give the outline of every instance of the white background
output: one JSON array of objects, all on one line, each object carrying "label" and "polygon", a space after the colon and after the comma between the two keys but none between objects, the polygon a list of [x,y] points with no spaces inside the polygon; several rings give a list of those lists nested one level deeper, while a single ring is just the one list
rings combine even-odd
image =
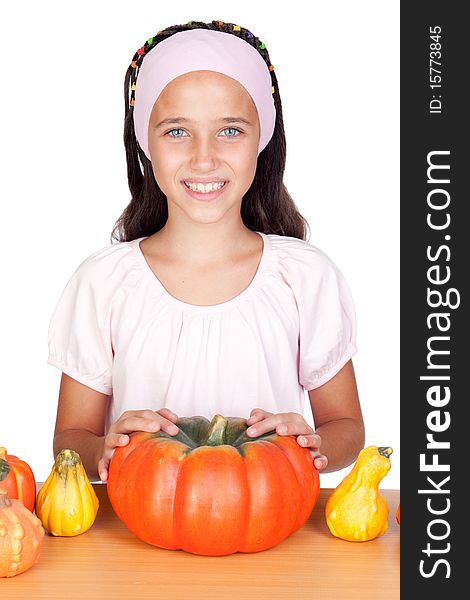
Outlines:
[{"label": "white background", "polygon": [[[52,441],[61,371],[47,364],[47,328],[58,298],[74,270],[87,256],[109,244],[112,227],[130,200],[122,135],[124,112],[124,74],[137,48],[163,27],[192,20],[223,20],[245,26],[265,42],[280,85],[287,142],[285,185],[311,226],[311,243],[325,251],[343,271],[356,302],[359,350],[354,361],[366,428],[366,445],[392,446],[392,468],[380,487],[399,489],[399,3],[371,1],[291,2],[283,7],[269,2],[240,1],[232,4],[206,0],[165,3],[142,0],[138,2],[83,1],[79,3],[25,1],[3,8],[0,41],[4,76],[0,98],[2,119],[1,234],[1,381],[0,446],[28,461],[38,481],[44,481],[53,465]],[[321,477],[321,487],[336,487],[351,467]],[[308,402],[305,417],[313,424]]]}]

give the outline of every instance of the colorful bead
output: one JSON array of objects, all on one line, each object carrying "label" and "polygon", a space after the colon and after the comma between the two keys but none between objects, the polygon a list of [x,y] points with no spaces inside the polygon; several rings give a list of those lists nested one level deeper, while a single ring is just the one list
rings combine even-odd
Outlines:
[{"label": "colorful bead", "polygon": [[131,66],[131,67],[135,69],[136,67],[137,69],[137,65],[136,61],[132,61]]},{"label": "colorful bead", "polygon": [[131,90],[134,91],[136,90],[136,85],[134,82],[131,87]]},{"label": "colorful bead", "polygon": [[276,93],[275,92],[274,86],[272,86],[272,94]]},{"label": "colorful bead", "polygon": [[266,47],[264,43],[260,40],[259,43],[259,49],[265,49]]},{"label": "colorful bead", "polygon": [[220,20],[217,21],[217,22],[219,25],[220,26],[224,24],[224,22]]},{"label": "colorful bead", "polygon": [[130,104],[131,107],[133,107],[135,103],[135,100],[133,99],[131,99]]},{"label": "colorful bead", "polygon": [[187,25],[190,25],[194,22],[191,20],[187,22]]},{"label": "colorful bead", "polygon": [[148,45],[152,44],[154,39],[153,37],[152,37],[148,39],[147,42]]},{"label": "colorful bead", "polygon": [[238,25],[234,25],[233,27],[233,31],[240,31],[241,29],[242,28]]},{"label": "colorful bead", "polygon": [[161,31],[158,31],[156,35],[158,36],[161,32],[162,33],[163,30],[159,30]]},{"label": "colorful bead", "polygon": [[247,38],[251,39],[252,37],[253,39],[254,35],[252,32],[248,31],[246,31],[246,34]]},{"label": "colorful bead", "polygon": [[269,65],[269,71],[274,71],[274,67],[271,63],[271,65]]},{"label": "colorful bead", "polygon": [[137,52],[138,55],[143,55],[145,51],[144,48],[145,47],[142,47],[138,49]]}]

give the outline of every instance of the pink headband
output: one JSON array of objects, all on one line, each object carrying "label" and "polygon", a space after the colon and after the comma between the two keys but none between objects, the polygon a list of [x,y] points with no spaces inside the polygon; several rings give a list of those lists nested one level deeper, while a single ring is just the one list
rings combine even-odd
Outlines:
[{"label": "pink headband", "polygon": [[205,29],[192,29],[176,33],[159,43],[146,54],[138,72],[135,92],[134,115],[135,133],[140,146],[150,161],[148,146],[148,126],[151,113],[155,102],[166,85],[175,78],[185,73],[200,70],[216,71],[229,76],[238,81],[248,92],[256,105],[260,126],[260,134],[258,154],[266,147],[273,134],[276,114],[272,92],[271,76],[265,61],[255,48],[241,38],[225,32]]}]

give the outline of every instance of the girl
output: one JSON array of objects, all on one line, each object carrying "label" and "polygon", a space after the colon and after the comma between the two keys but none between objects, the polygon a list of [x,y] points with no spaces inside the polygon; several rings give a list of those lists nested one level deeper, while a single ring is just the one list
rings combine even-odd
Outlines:
[{"label": "girl", "polygon": [[[80,264],[65,287],[49,324],[49,363],[62,370],[54,439],[54,454],[67,446],[80,454],[90,478],[106,481],[109,462],[116,448],[128,444],[130,432],[162,430],[176,436],[179,416],[243,416],[253,437],[275,430],[280,435],[295,435],[299,444],[309,448],[316,468],[329,472],[353,463],[364,443],[364,428],[351,358],[355,351],[355,313],[350,293],[339,270],[325,254],[305,241],[306,224],[282,182],[287,150],[276,74],[263,41],[241,26],[216,20],[209,23],[191,21],[160,31],[137,51],[126,73],[124,139],[132,200],[116,223],[108,246],[89,256]],[[304,389],[308,390],[315,430],[304,421]]]}]

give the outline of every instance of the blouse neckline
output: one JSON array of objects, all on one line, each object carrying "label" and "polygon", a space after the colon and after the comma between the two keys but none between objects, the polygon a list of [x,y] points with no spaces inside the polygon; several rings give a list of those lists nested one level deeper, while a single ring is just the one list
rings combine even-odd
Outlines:
[{"label": "blouse neckline", "polygon": [[188,303],[180,300],[170,294],[157,277],[150,267],[140,247],[140,242],[150,236],[144,236],[131,241],[130,243],[143,272],[145,276],[169,302],[182,309],[192,312],[211,312],[224,310],[236,305],[253,293],[260,285],[267,270],[272,246],[272,242],[269,236],[260,231],[254,231],[263,238],[263,249],[256,273],[248,286],[236,296],[224,302],[211,305],[197,305]]}]

